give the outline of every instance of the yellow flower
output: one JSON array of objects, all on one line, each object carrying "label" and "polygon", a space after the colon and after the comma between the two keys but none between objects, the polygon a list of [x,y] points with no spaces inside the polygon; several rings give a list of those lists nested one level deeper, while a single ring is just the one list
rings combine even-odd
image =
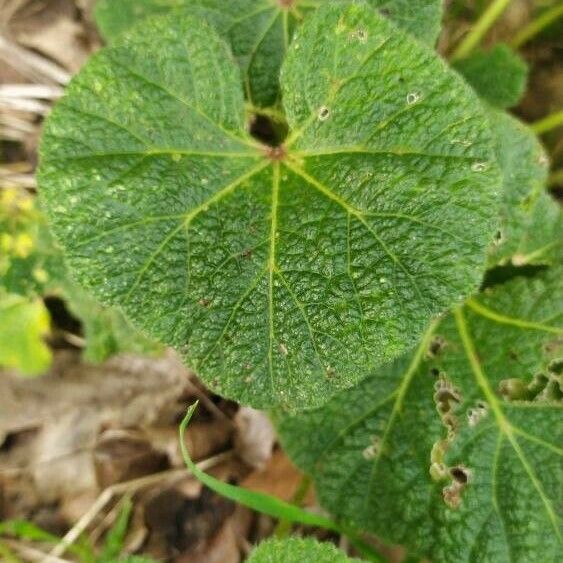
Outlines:
[{"label": "yellow flower", "polygon": [[26,258],[29,256],[34,245],[32,237],[27,233],[21,233],[16,236],[14,246],[13,245],[15,255],[21,258]]},{"label": "yellow flower", "polygon": [[7,233],[2,233],[0,236],[0,248],[3,252],[7,253],[11,251],[13,247],[14,243],[14,237],[11,235]]},{"label": "yellow flower", "polygon": [[14,204],[18,196],[18,190],[15,188],[7,188],[3,189],[0,189],[0,204],[2,207],[6,207],[10,206]]},{"label": "yellow flower", "polygon": [[47,282],[49,277],[46,271],[42,268],[35,268],[32,273],[32,274],[34,278],[38,283],[43,284]]},{"label": "yellow flower", "polygon": [[20,198],[17,203],[17,207],[22,211],[24,212],[28,212],[32,210],[34,205],[34,202],[32,198],[28,196],[25,196]]}]

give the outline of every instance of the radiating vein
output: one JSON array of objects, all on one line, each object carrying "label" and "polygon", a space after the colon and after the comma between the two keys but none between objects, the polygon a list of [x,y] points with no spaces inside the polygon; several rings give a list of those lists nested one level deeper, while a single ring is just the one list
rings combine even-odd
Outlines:
[{"label": "radiating vein", "polygon": [[268,262],[268,309],[269,339],[268,358],[270,382],[272,390],[275,394],[275,386],[273,370],[273,346],[275,334],[274,319],[274,273],[276,269],[276,246],[277,228],[280,184],[280,167],[277,161],[273,166],[271,207],[270,240]]},{"label": "radiating vein", "polygon": [[165,86],[152,80],[136,70],[124,64],[124,63],[110,55],[111,51],[107,51],[107,55],[111,61],[143,82],[156,88],[165,93],[174,100],[179,102],[187,108],[195,112],[217,129],[229,137],[245,145],[255,148],[257,144],[239,136],[235,133],[214,120],[205,112],[201,108],[198,104],[194,104],[180,96]]},{"label": "radiating vein", "polygon": [[158,257],[175,236],[183,229],[188,229],[192,221],[202,212],[208,209],[209,206],[216,203],[234,191],[240,185],[262,170],[269,165],[269,161],[264,161],[241,176],[226,186],[216,192],[210,197],[202,203],[184,215],[183,220],[178,227],[173,230],[162,242],[151,255],[140,270],[138,275],[125,296],[124,302],[127,303],[138,286],[150,266]]},{"label": "radiating vein", "polygon": [[538,323],[504,315],[487,307],[474,299],[469,299],[466,304],[470,308],[477,313],[482,316],[498,323],[510,325],[523,329],[537,330],[540,331],[557,334],[563,334],[563,329],[556,327],[544,324],[540,322]]},{"label": "radiating vein", "polygon": [[366,505],[371,499],[371,492],[381,457],[387,443],[390,434],[393,429],[396,419],[402,408],[404,399],[423,359],[427,351],[433,335],[438,325],[438,321],[432,321],[421,340],[419,345],[404,375],[401,377],[400,384],[397,389],[395,399],[392,410],[385,426],[373,465],[369,480],[365,497]]},{"label": "radiating vein", "polygon": [[428,308],[426,301],[415,278],[406,267],[367,221],[363,212],[350,205],[348,202],[339,196],[315,178],[306,173],[303,169],[290,162],[285,162],[286,166],[295,173],[304,179],[328,198],[334,201],[348,213],[353,216],[362,223],[386,254],[403,272],[408,277],[421,300],[422,306]]},{"label": "radiating vein", "polygon": [[454,312],[457,328],[467,357],[476,380],[491,408],[494,414],[501,433],[506,436],[520,461],[531,482],[536,490],[541,500],[550,521],[557,536],[561,538],[561,533],[557,516],[550,501],[545,493],[541,484],[529,463],[514,434],[514,430],[504,413],[500,403],[490,386],[488,379],[481,366],[475,346],[461,308],[457,308]]}]

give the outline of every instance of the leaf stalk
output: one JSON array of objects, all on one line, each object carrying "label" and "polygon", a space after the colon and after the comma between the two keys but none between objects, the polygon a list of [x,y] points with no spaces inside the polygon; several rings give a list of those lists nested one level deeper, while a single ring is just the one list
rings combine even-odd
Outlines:
[{"label": "leaf stalk", "polygon": [[479,43],[495,22],[502,14],[511,2],[511,0],[494,0],[481,16],[470,31],[465,37],[454,51],[451,57],[452,61],[463,58],[470,54]]}]

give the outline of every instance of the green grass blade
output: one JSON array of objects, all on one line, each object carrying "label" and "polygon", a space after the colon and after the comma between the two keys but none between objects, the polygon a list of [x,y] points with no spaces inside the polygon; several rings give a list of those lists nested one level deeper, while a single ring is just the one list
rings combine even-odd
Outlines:
[{"label": "green grass blade", "polygon": [[352,544],[370,561],[383,562],[385,561],[373,548],[361,540],[355,532],[325,517],[311,513],[275,497],[262,493],[253,491],[223,482],[200,470],[190,457],[184,438],[187,427],[198,405],[197,402],[188,408],[187,413],[179,427],[180,446],[184,462],[188,468],[197,479],[212,490],[222,496],[249,508],[272,517],[292,523],[321,528],[333,531],[347,536]]}]

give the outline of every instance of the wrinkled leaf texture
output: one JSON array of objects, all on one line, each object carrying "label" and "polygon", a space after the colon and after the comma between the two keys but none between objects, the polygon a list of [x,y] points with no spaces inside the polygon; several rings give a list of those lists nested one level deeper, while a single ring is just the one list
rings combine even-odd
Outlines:
[{"label": "wrinkled leaf texture", "polygon": [[360,560],[347,557],[344,553],[338,550],[334,545],[327,542],[321,543],[309,538],[305,539],[299,538],[288,538],[286,539],[271,539],[263,542],[251,552],[248,563],[345,563],[360,562]]},{"label": "wrinkled leaf texture", "polygon": [[260,408],[280,404],[292,409],[320,405],[338,390],[352,385],[380,364],[416,343],[429,318],[461,301],[479,285],[496,225],[500,183],[487,119],[476,96],[435,54],[400,31],[364,3],[324,6],[306,21],[290,50],[281,77],[290,132],[282,150],[264,147],[246,133],[239,71],[223,41],[199,19],[169,17],[155,18],[96,55],[77,76],[47,122],[41,148],[40,186],[56,234],[76,278],[104,302],[120,306],[141,329],[177,349],[215,392]]},{"label": "wrinkled leaf texture", "polygon": [[561,496],[563,427],[562,422],[563,270],[559,265],[533,279],[519,278],[470,299],[466,305],[430,329],[417,350],[388,365],[353,389],[340,394],[322,408],[294,416],[276,415],[282,444],[298,466],[313,476],[321,504],[329,511],[386,540],[407,546],[413,553],[438,562],[556,562],[561,553]]}]

